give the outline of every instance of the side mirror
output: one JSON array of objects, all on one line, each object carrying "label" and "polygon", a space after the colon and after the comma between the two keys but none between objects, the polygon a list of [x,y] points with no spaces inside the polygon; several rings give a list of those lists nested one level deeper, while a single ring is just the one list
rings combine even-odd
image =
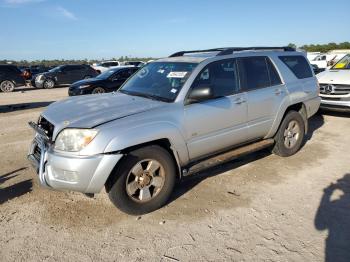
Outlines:
[{"label": "side mirror", "polygon": [[199,102],[213,98],[212,88],[209,86],[199,86],[191,90],[191,92],[187,99],[187,104],[189,104]]}]

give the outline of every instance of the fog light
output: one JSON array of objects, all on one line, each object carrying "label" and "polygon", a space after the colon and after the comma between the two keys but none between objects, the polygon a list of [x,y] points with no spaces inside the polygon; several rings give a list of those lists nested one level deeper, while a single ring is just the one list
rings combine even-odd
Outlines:
[{"label": "fog light", "polygon": [[55,179],[73,183],[76,182],[78,182],[78,173],[75,171],[70,171],[57,168],[52,168],[52,174]]}]

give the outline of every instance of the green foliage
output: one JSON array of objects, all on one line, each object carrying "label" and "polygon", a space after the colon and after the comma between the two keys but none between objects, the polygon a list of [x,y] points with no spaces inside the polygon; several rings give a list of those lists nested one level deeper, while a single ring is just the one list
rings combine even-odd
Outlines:
[{"label": "green foliage", "polygon": [[316,44],[304,45],[299,48],[303,49],[308,52],[320,52],[325,53],[331,50],[346,49],[350,49],[350,42],[343,42],[338,44],[333,42],[326,44]]},{"label": "green foliage", "polygon": [[[56,66],[66,64],[90,64],[102,61],[97,59],[92,60],[86,59],[77,59],[79,60],[69,59],[70,60],[65,59],[45,60],[38,60],[32,61],[22,60],[18,61],[6,60],[0,60],[0,64],[12,63],[12,64],[20,66],[42,65],[47,66]],[[320,52],[325,53],[331,50],[344,49],[350,49],[350,42],[343,42],[338,44],[333,42],[326,44],[314,44],[304,45],[298,48],[303,49],[308,52]],[[134,57],[122,56],[118,58],[105,59],[101,60],[117,60],[121,62],[128,61],[147,61],[156,59],[157,58],[147,57],[142,58],[138,57]],[[288,46],[295,48],[298,46],[293,43],[289,43]]]}]

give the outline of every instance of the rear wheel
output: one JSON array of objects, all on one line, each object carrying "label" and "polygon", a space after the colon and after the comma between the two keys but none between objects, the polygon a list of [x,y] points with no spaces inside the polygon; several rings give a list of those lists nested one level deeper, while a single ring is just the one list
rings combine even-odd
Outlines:
[{"label": "rear wheel", "polygon": [[302,144],[304,138],[305,132],[305,126],[304,121],[302,117],[299,112],[293,111],[289,111],[283,120],[277,133],[275,136],[275,144],[273,149],[273,153],[277,155],[285,157],[290,156],[296,153],[300,148]]},{"label": "rear wheel", "polygon": [[105,89],[101,87],[97,87],[92,90],[92,94],[98,94],[105,93]]},{"label": "rear wheel", "polygon": [[0,83],[0,90],[3,92],[12,92],[14,90],[15,86],[13,82],[8,80],[6,80]]},{"label": "rear wheel", "polygon": [[54,81],[50,79],[46,79],[43,84],[43,87],[46,89],[50,89],[54,87],[55,86],[55,82]]},{"label": "rear wheel", "polygon": [[107,188],[110,199],[115,206],[126,213],[136,215],[148,213],[160,208],[167,202],[173,190],[176,176],[175,166],[171,156],[164,148],[157,146],[148,146],[129,153],[114,173],[114,181],[112,181],[110,188]]}]

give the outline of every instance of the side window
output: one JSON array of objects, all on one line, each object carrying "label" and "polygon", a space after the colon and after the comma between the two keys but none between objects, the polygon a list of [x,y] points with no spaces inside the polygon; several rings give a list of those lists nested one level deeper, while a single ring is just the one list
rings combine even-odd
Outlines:
[{"label": "side window", "polygon": [[206,66],[197,77],[192,85],[192,90],[198,87],[206,86],[211,87],[214,97],[220,97],[232,95],[238,91],[238,80],[237,76],[236,63],[234,58],[225,60],[214,62]]},{"label": "side window", "polygon": [[238,65],[241,83],[241,88],[246,91],[263,88],[270,86],[270,81],[268,67],[266,61],[266,57],[247,57],[243,58],[238,58]]},{"label": "side window", "polygon": [[314,75],[313,74],[310,67],[308,62],[306,61],[305,57],[299,55],[297,56],[279,56],[279,58],[294,74],[298,79],[302,79],[311,77]]},{"label": "side window", "polygon": [[282,83],[281,79],[275,67],[272,63],[269,58],[266,58],[267,66],[268,66],[269,76],[270,78],[271,86],[279,85],[283,84]]}]

